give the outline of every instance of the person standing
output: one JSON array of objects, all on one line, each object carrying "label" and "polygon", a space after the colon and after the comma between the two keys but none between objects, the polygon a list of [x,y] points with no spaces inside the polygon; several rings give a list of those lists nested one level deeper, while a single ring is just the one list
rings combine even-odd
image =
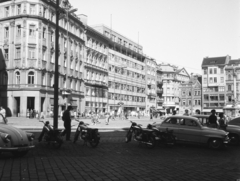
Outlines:
[{"label": "person standing", "polygon": [[71,113],[70,111],[72,110],[72,106],[68,106],[67,108],[68,109],[64,111],[62,119],[63,119],[64,123],[65,130],[64,131],[62,135],[64,136],[66,133],[66,141],[72,141],[70,140],[71,130]]},{"label": "person standing", "polygon": [[153,112],[151,108],[150,109],[150,119],[153,119]]},{"label": "person standing", "polygon": [[187,109],[186,109],[184,114],[182,115],[189,116],[189,113]]},{"label": "person standing", "polygon": [[225,130],[226,132],[227,123],[226,125],[226,120],[224,118],[224,114],[223,113],[219,113],[219,115],[220,119],[218,120],[219,128]]},{"label": "person standing", "polygon": [[0,108],[0,114],[2,114],[5,119],[6,117],[6,111],[1,105]]},{"label": "person standing", "polygon": [[211,114],[208,119],[209,128],[210,127],[217,128],[218,126],[216,112],[213,108],[213,110],[211,110]]}]

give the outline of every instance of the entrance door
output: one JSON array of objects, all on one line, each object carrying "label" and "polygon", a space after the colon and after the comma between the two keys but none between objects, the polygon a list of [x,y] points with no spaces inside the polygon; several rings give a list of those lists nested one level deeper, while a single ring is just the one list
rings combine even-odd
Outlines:
[{"label": "entrance door", "polygon": [[15,109],[16,107],[16,116],[18,117],[20,113],[20,97],[15,97],[15,103],[16,101],[15,107],[16,105]]},{"label": "entrance door", "polygon": [[40,112],[43,112],[43,107],[45,99],[44,97],[41,97],[41,108]]},{"label": "entrance door", "polygon": [[35,109],[35,97],[27,97],[27,108],[28,110],[32,110]]}]

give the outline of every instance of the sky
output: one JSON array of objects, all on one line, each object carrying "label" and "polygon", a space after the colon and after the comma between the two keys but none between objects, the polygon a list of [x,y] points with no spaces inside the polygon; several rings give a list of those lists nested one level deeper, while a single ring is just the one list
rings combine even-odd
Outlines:
[{"label": "sky", "polygon": [[204,57],[217,57],[229,55],[232,59],[236,59],[240,58],[240,0],[68,0],[74,8],[78,8],[77,14],[84,14],[88,16],[88,26],[103,24],[111,28],[115,31],[143,46],[143,53],[153,58],[159,63],[169,63],[177,66],[180,68],[184,67],[190,73],[201,73],[201,65]]}]

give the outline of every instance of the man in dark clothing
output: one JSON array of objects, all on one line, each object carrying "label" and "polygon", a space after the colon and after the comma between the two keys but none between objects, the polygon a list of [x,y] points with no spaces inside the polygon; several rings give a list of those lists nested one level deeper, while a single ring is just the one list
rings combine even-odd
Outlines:
[{"label": "man in dark clothing", "polygon": [[217,128],[218,126],[216,112],[213,108],[213,110],[211,110],[211,114],[208,119],[209,127]]},{"label": "man in dark clothing", "polygon": [[63,119],[64,123],[65,130],[64,131],[62,134],[64,136],[66,133],[66,141],[72,141],[70,140],[71,128],[71,115],[70,110],[72,110],[72,106],[68,106],[67,110],[64,111],[62,119]]}]

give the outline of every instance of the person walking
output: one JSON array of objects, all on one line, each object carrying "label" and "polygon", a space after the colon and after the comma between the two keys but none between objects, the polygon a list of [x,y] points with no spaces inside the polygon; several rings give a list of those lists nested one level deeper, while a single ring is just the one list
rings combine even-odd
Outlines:
[{"label": "person walking", "polygon": [[64,123],[65,130],[63,131],[62,135],[63,137],[66,133],[66,141],[72,141],[70,140],[71,130],[71,115],[70,111],[72,110],[72,106],[70,105],[66,108],[68,109],[64,111],[62,119],[63,119]]},{"label": "person walking", "polygon": [[212,111],[211,109],[211,114],[208,119],[208,123],[209,127],[216,128],[218,127],[217,119],[216,112],[214,109]]},{"label": "person walking", "polygon": [[224,118],[224,113],[219,113],[219,115],[220,119],[218,120],[219,128],[225,130],[226,132],[227,123],[226,125],[226,120]]}]

